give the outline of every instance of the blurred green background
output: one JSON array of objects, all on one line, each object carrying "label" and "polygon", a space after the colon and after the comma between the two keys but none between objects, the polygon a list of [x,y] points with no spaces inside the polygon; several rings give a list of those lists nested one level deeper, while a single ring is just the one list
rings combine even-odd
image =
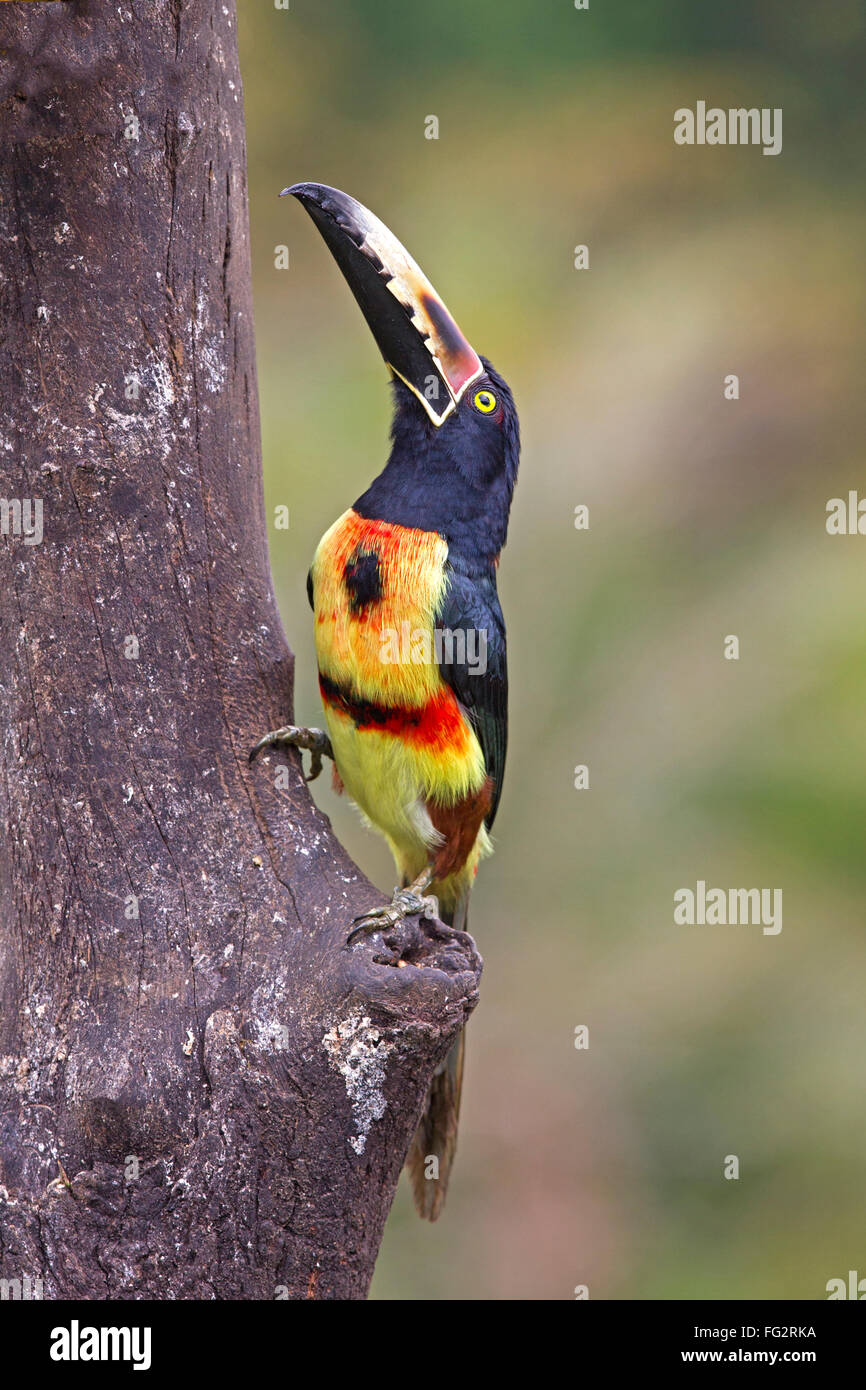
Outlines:
[{"label": "blurred green background", "polygon": [[[369,204],[408,245],[473,342],[510,380],[519,406],[524,440],[522,471],[500,574],[512,683],[509,763],[493,858],[480,873],[470,921],[486,962],[481,1004],[471,1022],[459,1152],[445,1215],[434,1228],[417,1221],[402,1182],[374,1277],[374,1298],[569,1299],[585,1283],[592,1298],[824,1298],[827,1279],[866,1269],[863,1178],[866,1149],[864,830],[866,823],[866,539],[825,533],[826,500],[866,486],[864,463],[864,7],[853,1],[762,0],[697,7],[692,0],[528,4],[506,0],[400,5],[379,0],[293,0],[289,12],[264,1],[240,5],[267,507],[290,506],[291,529],[271,532],[272,564],[287,633],[299,660],[295,710],[302,721],[321,722],[304,579],[318,537],[385,464],[390,407],[384,366],[346,286],[302,208],[275,195],[303,178],[337,185]],[[673,110],[696,104],[784,108],[784,152],[674,145]],[[785,926],[777,937],[754,926],[675,926],[673,892],[704,877],[712,886],[783,888]],[[321,779],[314,792],[354,857],[385,891],[394,883],[389,855]],[[740,637],[740,661],[722,658],[726,634]],[[740,401],[722,396],[727,373],[740,375]],[[578,243],[590,246],[590,270],[572,267]],[[589,765],[590,789],[574,790],[575,765]],[[590,530],[574,530],[576,505],[590,507]],[[739,1181],[722,1176],[727,1154],[740,1157]],[[275,246],[290,247],[289,271],[274,269]],[[590,1028],[589,1050],[574,1049],[579,1024]],[[439,140],[424,139],[429,114],[440,120]]]}]

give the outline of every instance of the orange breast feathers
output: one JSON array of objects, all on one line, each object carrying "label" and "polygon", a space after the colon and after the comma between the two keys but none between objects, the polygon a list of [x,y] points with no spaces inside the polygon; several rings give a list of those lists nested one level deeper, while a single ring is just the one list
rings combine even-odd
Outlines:
[{"label": "orange breast feathers", "polygon": [[351,718],[356,728],[396,734],[411,742],[454,754],[469,753],[474,738],[449,686],[441,678],[437,658],[433,623],[446,589],[447,542],[438,534],[363,518],[350,509],[332,526],[319,543],[312,569],[317,654],[322,694],[327,710]]}]

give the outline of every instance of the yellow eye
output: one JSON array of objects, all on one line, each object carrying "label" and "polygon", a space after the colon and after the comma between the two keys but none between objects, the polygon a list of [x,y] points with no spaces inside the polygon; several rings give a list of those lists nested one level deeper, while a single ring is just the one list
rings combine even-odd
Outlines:
[{"label": "yellow eye", "polygon": [[496,398],[492,392],[486,389],[476,392],[473,399],[473,403],[476,409],[483,413],[487,414],[491,413],[495,410],[497,403]]}]

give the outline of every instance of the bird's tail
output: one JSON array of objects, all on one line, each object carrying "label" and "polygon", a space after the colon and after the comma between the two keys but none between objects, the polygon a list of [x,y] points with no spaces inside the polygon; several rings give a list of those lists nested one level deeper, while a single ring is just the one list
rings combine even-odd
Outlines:
[{"label": "bird's tail", "polygon": [[[462,1030],[447,1056],[433,1076],[423,1112],[406,1159],[416,1211],[425,1219],[435,1222],[443,1208],[456,1148],[465,1051],[465,1030]],[[441,909],[441,919],[461,931],[467,930],[468,893],[451,912]]]}]

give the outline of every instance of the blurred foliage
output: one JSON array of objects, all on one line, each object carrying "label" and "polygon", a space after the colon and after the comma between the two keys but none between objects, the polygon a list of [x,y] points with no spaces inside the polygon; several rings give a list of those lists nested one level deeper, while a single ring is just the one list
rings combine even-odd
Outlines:
[{"label": "blurred foliage", "polygon": [[[471,1024],[460,1150],[446,1213],[435,1228],[422,1227],[402,1186],[385,1237],[372,1293],[380,1298],[567,1298],[584,1282],[595,1298],[823,1297],[827,1279],[864,1265],[864,848],[866,729],[865,539],[825,534],[826,499],[866,485],[864,470],[864,8],[853,0],[739,0],[720,6],[626,0],[615,7],[491,0],[401,6],[378,0],[294,0],[286,13],[262,1],[240,5],[267,505],[289,504],[292,529],[271,532],[272,562],[287,633],[298,658],[297,716],[319,722],[305,575],[318,536],[383,466],[390,406],[382,363],[346,287],[300,207],[275,195],[300,178],[335,184],[365,201],[404,239],[473,341],[509,377],[522,415],[524,462],[499,582],[508,624],[512,691],[511,749],[494,859],[481,872],[471,925],[487,960],[481,1004]],[[696,103],[784,108],[784,150],[774,159],[753,148],[677,148],[672,139],[674,109]],[[716,886],[783,887],[784,928],[775,938],[754,927],[675,927],[672,892],[701,878]],[[352,854],[385,890],[394,879],[387,853],[326,786],[314,790]],[[590,245],[591,270],[573,270],[573,246]],[[740,662],[722,659],[725,634],[740,636]],[[722,398],[726,373],[740,375],[741,400]],[[590,766],[590,790],[573,790],[575,764]],[[725,1154],[739,1155],[740,1181],[723,1179]],[[590,506],[590,531],[573,529],[576,504]],[[590,1026],[589,1051],[573,1049],[576,1025]],[[291,269],[275,270],[274,247],[289,245]],[[424,140],[426,115],[440,117],[440,140]]]}]

